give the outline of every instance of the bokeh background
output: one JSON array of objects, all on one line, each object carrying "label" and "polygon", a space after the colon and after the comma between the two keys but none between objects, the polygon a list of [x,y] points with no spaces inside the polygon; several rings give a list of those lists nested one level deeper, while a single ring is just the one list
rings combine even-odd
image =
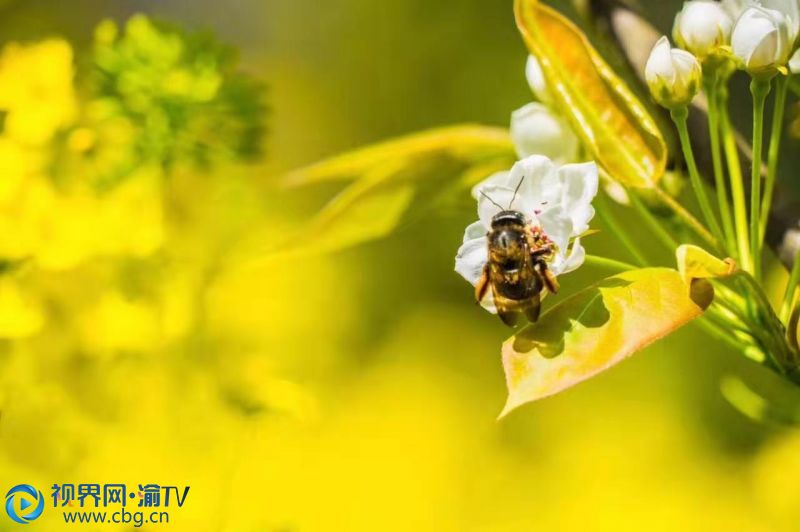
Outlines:
[{"label": "bokeh background", "polygon": [[[280,183],[284,172],[348,149],[418,129],[468,121],[506,126],[511,111],[532,99],[523,72],[526,53],[515,29],[510,1],[351,0],[107,1],[6,0],[0,4],[0,107],[6,111],[0,145],[0,226],[4,264],[0,290],[0,486],[73,482],[191,485],[187,504],[156,529],[203,531],[348,531],[713,530],[786,531],[800,529],[800,432],[781,424],[752,421],[725,402],[719,382],[733,374],[796,405],[798,394],[689,326],[596,379],[495,421],[506,397],[499,349],[509,330],[472,303],[472,290],[453,271],[453,257],[475,208],[468,196],[410,216],[390,238],[334,254],[275,260],[263,251],[298,228],[337,191],[336,185],[287,190]],[[209,117],[205,102],[218,98],[219,77],[201,65],[174,65],[138,74],[127,93],[110,95],[90,86],[93,49],[123,36],[126,22],[137,12],[171,22],[180,28],[209,30],[240,53],[239,69],[265,85],[267,110],[255,105],[236,115],[224,106],[219,123],[187,120],[177,127],[146,106],[168,105],[135,97],[164,91],[191,116]],[[160,41],[139,18],[133,31],[144,44],[127,58],[169,56],[170,41]],[[232,149],[225,140],[259,134],[258,114],[269,123],[258,149]],[[567,293],[591,282],[604,273],[587,267],[563,280]],[[65,524],[49,507],[30,530],[60,530]],[[660,2],[650,8],[665,31],[678,2]],[[592,253],[622,256],[612,236],[595,237]],[[133,68],[122,61],[113,72],[122,77]],[[19,527],[2,516],[0,531]],[[108,112],[109,98],[125,101]]]}]

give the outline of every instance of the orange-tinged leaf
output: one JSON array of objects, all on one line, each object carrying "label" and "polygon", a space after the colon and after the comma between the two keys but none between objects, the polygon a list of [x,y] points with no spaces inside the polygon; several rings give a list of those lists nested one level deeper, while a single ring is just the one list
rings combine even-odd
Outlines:
[{"label": "orange-tinged leaf", "polygon": [[501,417],[522,405],[560,392],[605,370],[703,314],[713,298],[713,291],[708,281],[698,280],[688,287],[676,270],[663,268],[647,268],[616,275],[565,300],[546,312],[537,323],[526,327],[503,345],[503,359],[509,396]]},{"label": "orange-tinged leaf", "polygon": [[731,276],[737,271],[737,267],[736,263],[733,259],[729,258],[723,260],[716,257],[702,248],[692,245],[681,245],[676,251],[676,256],[678,265],[678,269],[685,282],[688,283],[695,279],[699,279],[722,278]]},{"label": "orange-tinged leaf", "polygon": [[653,187],[664,173],[667,156],[666,144],[655,122],[645,107],[602,58],[579,28],[561,14],[536,0],[515,0],[515,13],[518,26],[531,54],[538,59],[554,103],[566,117],[594,158],[612,178],[626,185],[638,187]]}]

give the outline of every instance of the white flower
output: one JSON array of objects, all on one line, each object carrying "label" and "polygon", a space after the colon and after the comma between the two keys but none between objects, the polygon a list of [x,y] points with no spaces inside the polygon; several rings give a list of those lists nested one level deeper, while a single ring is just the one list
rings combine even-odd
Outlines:
[{"label": "white flower", "polygon": [[689,52],[671,47],[667,37],[662,37],[656,44],[652,51],[645,68],[645,76],[652,95],[659,104],[668,108],[682,107],[688,105],[699,92],[702,76],[702,69],[696,57]]},{"label": "white flower", "polygon": [[790,28],[791,42],[794,43],[798,36],[798,32],[800,32],[800,2],[797,0],[760,0],[758,4],[767,9],[773,10],[782,13],[788,17],[790,21]]},{"label": "white flower", "polygon": [[[487,235],[491,230],[492,218],[505,209],[500,206],[523,213],[531,228],[538,227],[556,246],[555,256],[549,264],[550,270],[557,276],[573,271],[583,264],[586,255],[578,237],[587,231],[595,212],[591,204],[598,191],[598,169],[595,163],[571,164],[559,167],[546,157],[535,155],[517,162],[510,171],[496,174],[477,187],[479,220],[467,227],[462,245],[456,257],[455,270],[474,286],[478,284],[488,260],[488,244]],[[490,293],[482,303],[488,310],[495,311]],[[517,185],[520,189],[515,196]]]},{"label": "white flower", "polygon": [[734,22],[735,22],[748,7],[759,4],[758,0],[722,0],[721,5],[729,15]]},{"label": "white flower", "polygon": [[520,159],[536,154],[543,155],[560,164],[571,162],[577,159],[579,144],[578,138],[567,123],[560,117],[551,112],[547,107],[539,103],[531,103],[517,110],[512,114],[510,130],[512,139]]},{"label": "white flower", "polygon": [[796,74],[800,73],[800,50],[799,50],[793,54],[793,55],[790,59],[788,64],[790,70],[792,74]]},{"label": "white flower", "polygon": [[736,23],[732,35],[732,46],[734,55],[741,61],[745,69],[752,74],[774,74],[782,67],[786,65],[793,50],[793,45],[796,35],[792,35],[793,22],[791,18],[782,12],[758,6],[751,6],[744,11]]},{"label": "white flower", "polygon": [[539,102],[548,105],[552,104],[552,100],[541,66],[538,61],[534,56],[529,55],[526,65],[526,78],[531,89]]},{"label": "white flower", "polygon": [[686,1],[683,7],[676,17],[674,27],[673,34],[676,41],[680,46],[702,59],[720,50],[721,47],[728,44],[733,26],[734,20],[719,2],[703,0]]}]

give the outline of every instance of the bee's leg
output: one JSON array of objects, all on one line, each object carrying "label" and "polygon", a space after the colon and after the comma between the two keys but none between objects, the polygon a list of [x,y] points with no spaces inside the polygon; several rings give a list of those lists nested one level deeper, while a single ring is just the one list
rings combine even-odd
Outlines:
[{"label": "bee's leg", "polygon": [[540,316],[541,308],[541,300],[539,295],[535,295],[530,299],[529,304],[525,311],[525,314],[528,320],[532,323],[537,322]]},{"label": "bee's leg", "polygon": [[556,277],[552,272],[544,261],[538,261],[535,266],[543,279],[546,287],[552,294],[557,294],[560,287],[559,283]]},{"label": "bee's leg", "polygon": [[539,248],[532,251],[530,254],[533,259],[538,262],[541,259],[549,255],[553,252],[553,246],[550,244]]},{"label": "bee's leg", "polygon": [[510,327],[515,328],[519,324],[521,316],[520,312],[514,311],[505,311],[498,309],[498,314],[501,319],[503,323]]},{"label": "bee's leg", "polygon": [[484,268],[482,275],[479,280],[475,288],[475,296],[477,303],[481,303],[485,297],[487,292],[490,285],[489,272],[489,264],[487,263]]}]

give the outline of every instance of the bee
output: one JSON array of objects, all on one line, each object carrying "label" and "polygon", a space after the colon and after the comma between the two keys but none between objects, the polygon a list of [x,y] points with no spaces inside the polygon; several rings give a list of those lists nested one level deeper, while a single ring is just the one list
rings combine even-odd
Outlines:
[{"label": "bee", "polygon": [[490,231],[487,235],[488,260],[476,288],[475,295],[478,302],[482,302],[491,287],[495,305],[499,316],[507,326],[516,327],[523,315],[532,323],[538,321],[540,315],[542,298],[549,292],[554,294],[558,292],[559,286],[557,279],[548,266],[556,251],[555,244],[537,227],[530,227],[523,212],[503,208],[495,203],[502,211],[493,217]]}]

